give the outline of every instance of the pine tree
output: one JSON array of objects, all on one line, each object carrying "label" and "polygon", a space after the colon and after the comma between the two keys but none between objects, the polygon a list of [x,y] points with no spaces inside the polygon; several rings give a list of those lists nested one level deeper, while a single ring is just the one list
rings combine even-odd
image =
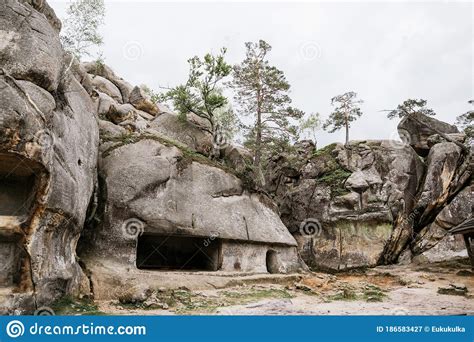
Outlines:
[{"label": "pine tree", "polygon": [[[468,142],[471,143],[474,139],[474,110],[471,110],[457,117],[456,125],[457,125],[462,128],[468,139]],[[474,105],[474,100],[470,100],[468,103],[472,105]]]},{"label": "pine tree", "polygon": [[415,113],[422,114],[428,116],[433,116],[437,114],[431,109],[426,108],[427,101],[423,99],[408,99],[401,104],[396,107],[398,108],[394,110],[390,110],[387,116],[390,119],[398,118],[402,118],[408,115],[415,114]]},{"label": "pine tree", "polygon": [[297,137],[298,127],[292,123],[292,119],[300,119],[304,114],[301,110],[291,107],[291,99],[289,95],[290,85],[286,79],[283,72],[270,64],[266,56],[271,50],[271,46],[261,39],[258,43],[249,42],[245,44],[246,48],[246,58],[238,65],[234,66],[232,87],[236,90],[235,99],[239,107],[240,112],[244,115],[251,115],[254,119],[254,123],[248,130],[246,146],[251,147],[254,153],[254,165],[258,172],[261,172],[262,156],[274,150],[278,150]]},{"label": "pine tree", "polygon": [[159,98],[164,101],[170,101],[182,120],[186,120],[188,114],[192,113],[205,120],[209,124],[200,128],[211,134],[216,143],[214,154],[218,153],[218,149],[223,145],[223,140],[227,140],[234,132],[237,119],[227,98],[223,93],[221,88],[223,81],[232,71],[232,66],[228,64],[225,60],[226,49],[224,47],[218,55],[206,54],[203,59],[196,56],[188,60],[190,68],[188,79],[186,83],[173,88],[168,91]]},{"label": "pine tree", "polygon": [[341,95],[336,96],[331,99],[331,104],[337,108],[333,111],[330,115],[327,121],[323,124],[323,129],[328,130],[331,134],[340,129],[345,128],[346,133],[346,137],[345,142],[347,146],[349,139],[349,130],[352,122],[358,119],[363,114],[359,106],[364,101],[360,100],[357,100],[357,93],[353,92],[348,92]]}]

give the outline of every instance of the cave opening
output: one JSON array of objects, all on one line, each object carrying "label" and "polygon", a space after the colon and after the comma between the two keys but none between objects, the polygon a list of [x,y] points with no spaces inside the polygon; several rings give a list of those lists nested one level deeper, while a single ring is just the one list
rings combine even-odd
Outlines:
[{"label": "cave opening", "polygon": [[158,270],[182,270],[205,271],[217,271],[219,268],[219,258],[221,247],[221,242],[217,239],[210,240],[205,238],[189,237],[149,235],[144,234],[138,238],[136,260],[136,265],[138,269]]},{"label": "cave opening", "polygon": [[5,216],[27,218],[36,193],[35,186],[36,177],[33,167],[25,160],[13,155],[0,154],[0,216]]},{"label": "cave opening", "polygon": [[266,265],[268,273],[273,274],[279,273],[279,268],[278,255],[276,251],[272,250],[268,250],[266,254]]}]

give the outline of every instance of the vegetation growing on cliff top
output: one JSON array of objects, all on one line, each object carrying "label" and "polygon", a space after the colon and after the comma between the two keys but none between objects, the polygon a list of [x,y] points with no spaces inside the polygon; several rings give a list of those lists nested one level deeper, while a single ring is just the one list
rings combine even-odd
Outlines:
[{"label": "vegetation growing on cliff top", "polygon": [[315,151],[311,157],[311,162],[319,164],[323,172],[317,179],[317,183],[329,186],[331,190],[331,197],[335,197],[343,195],[349,192],[344,186],[344,183],[351,174],[351,172],[339,164],[333,155],[335,150],[338,145],[336,143],[328,145],[321,149]]}]

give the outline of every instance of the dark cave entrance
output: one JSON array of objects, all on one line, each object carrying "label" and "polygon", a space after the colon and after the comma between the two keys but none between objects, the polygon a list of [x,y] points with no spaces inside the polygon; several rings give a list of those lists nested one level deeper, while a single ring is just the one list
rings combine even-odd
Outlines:
[{"label": "dark cave entrance", "polygon": [[22,242],[23,233],[22,226],[27,220],[33,205],[37,191],[36,183],[39,172],[39,165],[25,158],[12,154],[0,153],[0,287],[13,287],[19,285],[22,280],[22,269],[26,257]]},{"label": "dark cave entrance", "polygon": [[28,215],[36,193],[35,184],[36,177],[32,167],[27,160],[11,155],[0,154],[0,216],[10,216],[26,218]]},{"label": "dark cave entrance", "polygon": [[279,269],[278,254],[276,251],[272,250],[268,250],[266,254],[266,263],[267,271],[272,274],[274,274],[279,273]]},{"label": "dark cave entrance", "polygon": [[150,235],[143,235],[138,238],[136,264],[138,269],[177,270],[216,271],[219,269],[219,258],[221,247],[221,242],[217,239],[211,239],[191,237],[163,236]]}]

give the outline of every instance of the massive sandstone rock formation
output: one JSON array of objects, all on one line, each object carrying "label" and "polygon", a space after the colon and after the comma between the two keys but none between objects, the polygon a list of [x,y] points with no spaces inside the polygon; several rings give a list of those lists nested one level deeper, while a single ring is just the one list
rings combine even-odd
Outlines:
[{"label": "massive sandstone rock formation", "polygon": [[87,208],[92,195],[95,181],[99,134],[95,109],[89,96],[76,77],[67,68],[66,59],[59,40],[59,21],[47,5],[41,2],[7,0],[0,3],[0,66],[0,234],[0,313],[8,309],[46,305],[51,299],[68,293],[77,294],[88,288],[88,282],[77,261],[75,248],[84,224]]},{"label": "massive sandstone rock formation", "polygon": [[[245,163],[239,150],[231,146],[225,149],[231,168],[219,162],[212,162],[205,156],[212,148],[213,140],[193,122],[182,123],[164,107],[153,103],[141,88],[132,86],[101,63],[81,63],[63,51],[59,39],[60,22],[45,1],[7,0],[0,3],[0,99],[0,313],[31,311],[64,295],[114,294],[114,290],[133,285],[130,279],[140,282],[140,267],[169,267],[179,269],[194,268],[212,270],[267,272],[292,272],[300,267],[295,241],[280,220],[272,202],[264,196],[247,191],[236,175]],[[100,286],[106,263],[116,265],[115,282]],[[163,252],[170,261],[161,260],[155,255],[150,260],[150,249],[168,239]],[[80,234],[80,260],[76,248]],[[82,233],[85,223],[88,229]]]},{"label": "massive sandstone rock formation", "polygon": [[[62,50],[59,38],[60,22],[45,1],[21,0],[3,0],[0,6],[0,313],[30,312],[65,295],[91,295],[97,298],[115,298],[125,289],[141,283],[157,288],[166,276],[157,277],[151,269],[223,271],[232,272],[293,272],[304,266],[298,254],[311,266],[330,270],[369,266],[420,257],[431,260],[442,257],[445,250],[453,251],[445,231],[472,215],[472,167],[468,153],[457,144],[463,138],[449,125],[437,122],[435,132],[404,120],[399,128],[412,143],[412,147],[389,141],[354,142],[345,147],[336,143],[318,151],[309,143],[301,143],[297,155],[281,155],[270,161],[266,186],[278,206],[263,191],[255,192],[251,170],[251,154],[242,148],[229,145],[221,149],[221,160],[207,158],[215,148],[213,138],[203,130],[201,119],[192,116],[184,123],[164,106],[153,103],[144,90],[131,85],[101,63],[80,63]],[[435,133],[447,134],[450,141]]]},{"label": "massive sandstone rock formation", "polygon": [[[273,194],[280,208],[282,220],[298,240],[301,256],[313,268],[337,270],[397,262],[402,254],[402,261],[417,259],[439,260],[449,256],[466,254],[462,237],[447,236],[448,230],[472,216],[473,211],[472,188],[472,152],[456,143],[463,142],[464,136],[456,133],[455,127],[430,118],[421,118],[435,126],[434,130],[405,118],[399,125],[400,134],[406,143],[391,141],[356,141],[346,145],[334,144],[317,151],[307,142],[299,146],[297,153],[277,156],[271,162],[266,178],[268,191]],[[453,142],[444,140],[438,133],[448,136]],[[436,246],[436,252],[426,252]]]}]

